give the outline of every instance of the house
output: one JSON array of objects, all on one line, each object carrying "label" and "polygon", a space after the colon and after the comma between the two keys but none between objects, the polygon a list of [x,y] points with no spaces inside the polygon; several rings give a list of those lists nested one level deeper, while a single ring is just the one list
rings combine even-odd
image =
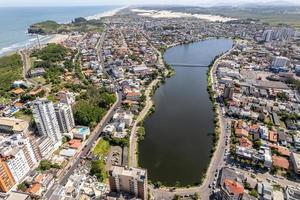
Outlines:
[{"label": "house", "polygon": [[242,199],[244,192],[243,182],[245,178],[244,179],[244,175],[232,169],[225,167],[223,167],[221,171],[221,175],[220,182],[221,189],[220,193],[221,199]]},{"label": "house", "polygon": [[283,131],[279,131],[277,132],[278,134],[278,141],[281,145],[286,146],[287,146],[287,136],[285,132]]},{"label": "house", "polygon": [[277,143],[278,139],[278,135],[277,132],[273,131],[269,131],[269,141],[273,143]]},{"label": "house", "polygon": [[283,157],[274,155],[272,157],[273,162],[273,166],[281,168],[287,170],[289,169],[289,160]]},{"label": "house", "polygon": [[81,140],[75,139],[73,139],[68,142],[70,148],[75,149],[79,149],[81,145]]},{"label": "house", "polygon": [[25,91],[21,88],[15,88],[17,89],[13,89],[10,91],[13,95],[17,96],[25,93]]},{"label": "house", "polygon": [[248,135],[248,131],[242,128],[236,128],[235,131],[235,135],[238,137],[248,137],[249,133]]},{"label": "house", "polygon": [[275,126],[279,127],[280,125],[280,121],[278,115],[274,112],[272,112],[271,117],[272,115],[272,120]]},{"label": "house", "polygon": [[268,200],[272,200],[273,198],[273,189],[269,184],[265,183],[258,183],[257,188],[258,193],[262,198],[260,199]]},{"label": "house", "polygon": [[241,199],[243,195],[244,191],[244,188],[242,184],[237,182],[237,181],[232,180],[228,179],[225,179],[223,185],[221,187],[221,193],[222,199]]},{"label": "house", "polygon": [[286,157],[290,157],[290,152],[288,148],[281,146],[271,144],[268,146],[272,149],[276,149],[274,150],[278,151],[279,154]]},{"label": "house", "polygon": [[30,71],[30,76],[32,77],[41,76],[45,73],[45,69],[40,67],[32,69]]},{"label": "house", "polygon": [[297,128],[294,122],[290,119],[286,119],[285,122],[285,126],[286,124],[287,129],[292,130],[297,130]]},{"label": "house", "polygon": [[243,137],[241,138],[239,138],[239,145],[242,147],[248,148],[252,148],[253,143],[247,138]]},{"label": "house", "polygon": [[264,126],[260,126],[259,130],[260,136],[261,139],[268,140],[269,135],[268,132],[268,128]]},{"label": "house", "polygon": [[128,92],[126,95],[126,99],[129,100],[134,101],[138,101],[139,100],[141,95],[139,91],[131,91],[133,92]]}]

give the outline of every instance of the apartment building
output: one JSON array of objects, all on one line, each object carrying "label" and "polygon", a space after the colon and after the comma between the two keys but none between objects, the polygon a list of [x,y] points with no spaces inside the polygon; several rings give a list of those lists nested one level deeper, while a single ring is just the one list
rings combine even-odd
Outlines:
[{"label": "apartment building", "polygon": [[61,134],[59,126],[54,107],[53,103],[51,101],[38,99],[34,102],[33,109],[33,114],[39,134],[40,136],[44,137],[48,137],[52,139],[54,149],[58,148],[61,144],[62,138],[62,134]]},{"label": "apartment building", "polygon": [[5,161],[5,158],[0,158],[0,191],[5,193],[9,191],[16,183],[10,170],[7,165]]},{"label": "apartment building", "polygon": [[14,133],[23,135],[27,133],[28,131],[29,123],[26,121],[19,119],[3,117],[0,117],[0,131],[1,133],[14,134]]},{"label": "apartment building", "polygon": [[112,166],[112,167],[109,171],[109,184],[112,192],[116,192],[118,193],[122,192],[129,193],[133,195],[138,198],[145,199],[147,199],[147,172],[145,169],[135,168],[130,168],[118,166]]},{"label": "apartment building", "polygon": [[60,103],[55,105],[55,112],[59,126],[61,134],[62,133],[67,133],[71,131],[75,126],[75,124],[72,109],[70,105],[65,103]]},{"label": "apartment building", "polygon": [[291,161],[292,161],[295,173],[300,174],[300,154],[295,153],[291,153]]},{"label": "apartment building", "polygon": [[29,143],[29,139],[22,136],[18,134],[15,134],[8,137],[3,137],[1,138],[0,149],[0,155],[2,159],[6,164],[12,175],[15,181],[18,182],[24,178],[26,174],[30,171],[30,169],[34,168],[35,166],[38,162],[35,156],[34,151],[30,142]]}]

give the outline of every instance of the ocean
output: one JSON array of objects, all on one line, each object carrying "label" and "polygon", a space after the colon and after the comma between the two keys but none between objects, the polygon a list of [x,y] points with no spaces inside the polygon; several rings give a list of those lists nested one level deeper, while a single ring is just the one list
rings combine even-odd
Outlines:
[{"label": "ocean", "polygon": [[[52,20],[56,21],[60,23],[64,23],[71,22],[74,18],[79,17],[87,17],[96,15],[101,14],[105,15],[105,13],[110,12],[118,8],[118,6],[88,6],[84,7],[0,7],[0,57],[8,53],[27,46],[32,45],[37,42],[37,37],[32,35],[27,34],[27,29],[31,24],[47,20]],[[51,36],[41,36],[40,38],[41,42],[45,42],[51,38]]]}]

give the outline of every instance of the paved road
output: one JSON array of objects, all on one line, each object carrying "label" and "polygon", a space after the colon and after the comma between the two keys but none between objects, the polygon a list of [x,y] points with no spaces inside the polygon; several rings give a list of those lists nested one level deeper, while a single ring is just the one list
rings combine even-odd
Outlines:
[{"label": "paved road", "polygon": [[31,67],[31,64],[29,56],[27,50],[22,50],[20,51],[19,52],[19,53],[21,57],[23,64],[23,79],[29,84],[37,85],[37,83],[31,79],[28,79],[27,76],[29,71]]},{"label": "paved road", "polygon": [[275,177],[267,172],[268,173],[260,173],[258,172],[252,173],[246,170],[240,169],[242,168],[233,167],[234,169],[235,170],[240,172],[249,176],[252,174],[256,176],[256,179],[263,181],[272,180],[271,184],[278,184],[283,188],[285,188],[287,186],[292,186],[300,188],[300,183],[293,181],[291,181],[283,177],[281,179],[280,176]]},{"label": "paved road", "polygon": [[148,112],[151,107],[152,107],[153,103],[150,94],[152,90],[153,86],[155,86],[159,81],[160,80],[156,79],[150,83],[147,88],[145,92],[146,100],[146,104],[142,111],[141,111],[139,115],[135,121],[133,126],[131,130],[130,139],[129,159],[129,166],[134,167],[138,167],[137,159],[137,155],[138,139],[136,135],[136,134],[138,127],[138,123],[144,119]]},{"label": "paved road", "polygon": [[95,142],[100,136],[102,131],[106,124],[110,121],[112,117],[115,113],[116,108],[120,106],[122,99],[121,93],[117,93],[117,100],[100,122],[96,127],[86,142],[86,144],[84,148],[83,149],[73,161],[73,165],[68,169],[67,169],[65,174],[57,181],[59,182],[55,184],[49,189],[48,190],[44,196],[44,199],[50,199],[51,196],[54,191],[58,186],[58,184],[64,186],[67,182],[69,178],[74,172],[80,162],[81,158],[87,156],[89,152],[93,147]]}]

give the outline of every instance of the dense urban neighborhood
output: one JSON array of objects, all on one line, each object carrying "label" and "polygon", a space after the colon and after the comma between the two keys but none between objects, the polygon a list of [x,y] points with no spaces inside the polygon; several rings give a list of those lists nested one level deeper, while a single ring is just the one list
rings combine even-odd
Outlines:
[{"label": "dense urban neighborhood", "polygon": [[[156,11],[144,8],[124,8],[113,15],[89,21],[84,18],[77,18],[69,25],[60,26],[49,21],[31,26],[29,32],[41,34],[56,34],[61,39],[54,43],[40,44],[0,58],[0,198],[9,200],[42,199],[50,200],[65,199],[222,199],[245,200],[259,199],[270,200],[295,200],[300,198],[300,31],[294,27],[285,25],[272,25],[251,19],[238,19],[221,17],[204,19],[190,14],[174,17],[175,11]],[[164,54],[170,47],[212,39],[213,38],[230,38],[233,42],[232,48],[215,58],[207,68],[207,87],[214,113],[214,122],[213,145],[207,170],[195,185],[176,185],[172,187],[164,186],[163,181],[151,181],[148,171],[139,165],[138,154],[139,141],[147,140],[147,135],[144,125],[144,119],[155,112],[155,104],[151,99],[157,89],[176,73],[171,65],[195,67],[185,63],[167,63],[164,59]]]}]

